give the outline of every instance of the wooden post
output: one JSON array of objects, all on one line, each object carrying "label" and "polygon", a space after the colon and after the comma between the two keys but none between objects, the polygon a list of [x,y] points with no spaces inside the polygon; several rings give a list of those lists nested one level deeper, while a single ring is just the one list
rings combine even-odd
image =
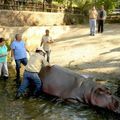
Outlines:
[{"label": "wooden post", "polygon": [[45,5],[45,0],[43,0],[43,11],[44,13]]}]

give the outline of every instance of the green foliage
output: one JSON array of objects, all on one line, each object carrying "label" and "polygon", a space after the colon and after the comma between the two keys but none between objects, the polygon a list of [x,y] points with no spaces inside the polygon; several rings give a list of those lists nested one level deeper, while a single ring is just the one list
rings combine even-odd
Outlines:
[{"label": "green foliage", "polygon": [[102,5],[106,6],[105,7],[105,9],[107,12],[111,12],[109,11],[114,10],[116,5],[117,5],[118,1],[119,0],[52,0],[61,4],[67,5],[68,3],[68,7],[71,3],[72,5],[70,6],[75,6],[79,8],[82,14],[83,13],[87,11],[92,7],[90,6],[96,5],[97,9],[98,8]]},{"label": "green foliage", "polygon": [[[39,3],[37,2],[43,3],[43,1],[47,1],[49,4],[54,3],[59,6],[60,5],[62,4],[63,5],[69,8],[76,7],[78,7],[80,10],[82,14],[87,13],[87,11],[92,7],[90,6],[96,5],[98,9],[101,5],[104,5],[105,6],[105,10],[108,12],[109,12],[115,9],[115,8],[118,4],[118,3],[120,0],[31,0],[34,2]],[[2,0],[4,1],[3,3],[5,4],[12,3],[15,1],[13,0]],[[24,0],[26,1],[28,0]]]},{"label": "green foliage", "polygon": [[55,2],[62,3],[62,4],[66,1],[64,0],[54,0]]},{"label": "green foliage", "polygon": [[114,10],[117,2],[117,0],[98,0],[100,1],[96,2],[96,4],[98,7],[102,5],[104,5],[107,12],[111,12],[109,11]]},{"label": "green foliage", "polygon": [[10,45],[11,45],[11,41],[10,40],[6,40],[5,43],[6,47],[7,46],[9,52],[11,50]]}]

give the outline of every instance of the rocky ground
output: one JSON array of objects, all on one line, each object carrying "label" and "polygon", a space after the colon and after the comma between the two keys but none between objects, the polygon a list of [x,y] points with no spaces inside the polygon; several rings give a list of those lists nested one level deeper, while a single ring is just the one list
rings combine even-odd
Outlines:
[{"label": "rocky ground", "polygon": [[52,46],[51,60],[51,64],[57,64],[63,66],[68,67],[77,71],[82,74],[89,74],[102,77],[108,77],[115,78],[119,79],[120,73],[120,24],[106,24],[105,26],[105,30],[103,34],[96,34],[96,36],[89,36],[89,26],[85,25],[87,26],[82,25],[80,26],[72,26],[72,29],[66,33],[62,34],[62,36],[58,39],[56,39],[54,44]]}]

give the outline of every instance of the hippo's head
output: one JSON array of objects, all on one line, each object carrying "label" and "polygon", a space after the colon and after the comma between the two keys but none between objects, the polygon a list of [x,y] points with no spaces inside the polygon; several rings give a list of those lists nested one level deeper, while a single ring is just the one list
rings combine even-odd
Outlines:
[{"label": "hippo's head", "polygon": [[100,87],[96,86],[99,88],[96,88],[94,92],[91,93],[91,104],[96,105],[103,108],[106,108],[114,112],[119,113],[120,113],[120,99],[117,97],[116,97],[110,93],[110,91],[106,88],[102,86],[98,86]]}]

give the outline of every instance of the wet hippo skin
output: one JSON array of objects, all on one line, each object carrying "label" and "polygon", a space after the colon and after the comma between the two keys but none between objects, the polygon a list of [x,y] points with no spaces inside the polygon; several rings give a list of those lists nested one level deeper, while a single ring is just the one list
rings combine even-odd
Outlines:
[{"label": "wet hippo skin", "polygon": [[56,65],[54,65],[50,68],[46,67],[42,69],[39,75],[43,83],[43,92],[47,93],[48,94],[62,98],[64,100],[75,100],[78,102],[87,103],[85,104],[96,106],[103,108],[106,108],[115,112],[120,113],[120,106],[119,99],[113,95],[111,93],[105,86],[98,84],[89,79],[85,78],[79,74],[72,71],[68,69],[66,69]]}]

